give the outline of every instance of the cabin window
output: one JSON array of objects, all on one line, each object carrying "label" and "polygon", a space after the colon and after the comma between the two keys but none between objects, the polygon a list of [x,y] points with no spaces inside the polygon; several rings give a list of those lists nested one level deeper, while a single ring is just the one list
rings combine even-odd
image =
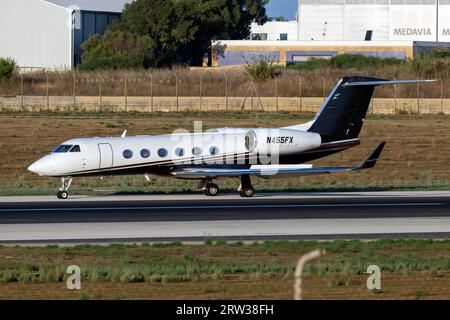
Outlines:
[{"label": "cabin window", "polygon": [[210,154],[214,156],[215,155],[219,154],[219,148],[217,147],[211,147],[209,151],[210,151]]},{"label": "cabin window", "polygon": [[202,154],[203,152],[203,150],[199,147],[195,147],[194,149],[193,147],[192,153],[194,156],[198,156]]},{"label": "cabin window", "polygon": [[185,150],[182,148],[177,148],[175,151],[175,155],[179,157],[183,157],[185,153]]},{"label": "cabin window", "polygon": [[65,153],[69,152],[69,150],[74,146],[72,145],[61,145],[59,146],[52,151],[52,153]]},{"label": "cabin window", "polygon": [[81,152],[81,149],[79,145],[75,145],[70,151],[72,153],[77,153]]},{"label": "cabin window", "polygon": [[140,153],[141,157],[144,158],[149,158],[151,153],[150,152],[148,149],[142,149]]},{"label": "cabin window", "polygon": [[131,159],[133,157],[133,153],[132,151],[127,149],[128,150],[124,150],[123,153],[123,157],[126,159]]},{"label": "cabin window", "polygon": [[168,151],[166,149],[162,148],[158,150],[158,153],[159,157],[163,158],[167,157],[168,153]]}]

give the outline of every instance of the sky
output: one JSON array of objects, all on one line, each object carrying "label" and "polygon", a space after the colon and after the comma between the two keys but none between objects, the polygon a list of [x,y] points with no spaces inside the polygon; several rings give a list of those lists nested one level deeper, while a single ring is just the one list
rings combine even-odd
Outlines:
[{"label": "sky", "polygon": [[268,17],[274,17],[283,16],[289,20],[293,20],[295,19],[295,15],[297,8],[297,0],[270,0],[270,1],[266,8]]}]

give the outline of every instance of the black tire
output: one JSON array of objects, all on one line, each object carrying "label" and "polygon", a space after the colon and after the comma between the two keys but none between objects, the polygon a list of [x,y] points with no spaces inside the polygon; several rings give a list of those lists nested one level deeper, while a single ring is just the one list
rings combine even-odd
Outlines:
[{"label": "black tire", "polygon": [[247,188],[249,189],[241,190],[240,192],[240,196],[244,198],[249,198],[253,197],[255,192],[253,188]]},{"label": "black tire", "polygon": [[61,192],[61,198],[59,198],[64,200],[67,199],[69,195],[68,194],[66,191],[62,191],[64,192]]},{"label": "black tire", "polygon": [[217,196],[219,193],[219,188],[216,184],[212,183],[211,184],[207,184],[205,190],[205,194],[208,196],[212,196],[210,197]]},{"label": "black tire", "polygon": [[63,192],[59,191],[57,194],[57,198],[60,199],[62,199],[62,195],[60,194]]}]

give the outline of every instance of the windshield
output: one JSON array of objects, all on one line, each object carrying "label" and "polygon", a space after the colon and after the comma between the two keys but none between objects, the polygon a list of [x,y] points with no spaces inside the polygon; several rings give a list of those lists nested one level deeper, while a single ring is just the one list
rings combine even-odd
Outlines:
[{"label": "windshield", "polygon": [[60,146],[59,146],[52,151],[52,153],[66,153],[71,149],[73,145],[62,145]]},{"label": "windshield", "polygon": [[75,145],[70,151],[72,153],[81,152],[81,149],[79,145]]}]

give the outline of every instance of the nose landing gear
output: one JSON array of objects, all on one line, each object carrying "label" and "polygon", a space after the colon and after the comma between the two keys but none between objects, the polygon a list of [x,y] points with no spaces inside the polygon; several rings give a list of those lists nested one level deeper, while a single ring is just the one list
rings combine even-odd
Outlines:
[{"label": "nose landing gear", "polygon": [[58,199],[62,199],[64,200],[68,198],[68,193],[65,191],[60,191],[57,193],[57,197]]},{"label": "nose landing gear", "polygon": [[63,200],[67,199],[69,195],[68,192],[67,192],[71,185],[73,180],[73,178],[61,178],[61,181],[62,185],[57,194],[57,198],[59,199],[63,199]]}]

